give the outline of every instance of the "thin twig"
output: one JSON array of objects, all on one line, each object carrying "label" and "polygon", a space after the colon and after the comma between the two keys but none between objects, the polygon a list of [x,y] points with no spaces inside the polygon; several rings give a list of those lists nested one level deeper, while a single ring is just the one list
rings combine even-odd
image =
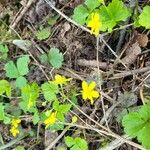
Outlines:
[{"label": "thin twig", "polygon": [[[53,5],[49,0],[43,0],[48,4],[49,4],[50,7],[54,10],[60,15],[64,18],[69,22],[73,24],[82,29],[82,30],[87,32],[90,33],[91,31],[87,28],[79,24],[71,19],[67,16],[54,6]],[[127,28],[133,25],[133,23],[132,23],[130,24],[129,24],[122,26],[118,28],[113,29],[113,31],[120,30],[126,28]],[[110,33],[108,32],[101,34],[102,37],[106,36],[106,35]]]},{"label": "thin twig", "polygon": [[22,139],[28,135],[22,135],[24,136],[20,136],[17,138],[12,140],[8,143],[4,145],[0,146],[0,150],[4,150],[5,148],[5,150],[15,144],[16,144]]},{"label": "thin twig", "polygon": [[15,20],[10,26],[11,28],[15,29],[15,28],[24,15],[33,3],[34,2],[37,0],[29,0],[27,4],[26,3],[26,7],[24,7],[22,11],[21,11],[19,15]]},{"label": "thin twig", "polygon": [[69,99],[66,97],[67,100],[75,107],[86,117],[98,126],[104,130],[103,133],[103,134],[113,137],[117,139],[120,139],[124,141],[124,142],[129,144],[139,149],[143,150],[144,148],[140,145],[129,140],[124,138],[117,134],[109,130],[104,126],[100,124],[96,121],[90,117],[85,113],[76,105]]},{"label": "thin twig", "polygon": [[68,130],[69,128],[69,126],[67,126],[56,139],[44,150],[49,150],[53,148],[54,144],[55,146],[56,144],[64,135]]},{"label": "thin twig", "polygon": [[150,71],[150,66],[146,67],[138,69],[128,71],[124,71],[120,73],[114,74],[114,76],[109,79],[114,79],[121,78],[131,75],[133,75],[146,72],[149,71]]},{"label": "thin twig", "polygon": [[[97,72],[98,76],[100,73],[99,60],[99,40],[100,36],[98,36],[96,40],[97,40],[96,47],[97,51],[96,53],[97,55],[96,54],[97,66]],[[105,108],[103,99],[103,95],[101,95],[100,98],[101,100],[103,113],[105,122],[108,130],[110,130],[106,116]],[[99,83],[98,87],[99,86],[100,91],[102,91],[101,85]]]},{"label": "thin twig", "polygon": [[109,65],[105,62],[100,62],[99,60],[98,64],[97,63],[97,61],[95,60],[90,60],[82,59],[78,59],[77,62],[77,64],[81,66],[92,67],[96,67],[98,66],[96,65],[100,66],[98,67],[102,69],[106,69],[110,67],[112,66],[110,65]]}]

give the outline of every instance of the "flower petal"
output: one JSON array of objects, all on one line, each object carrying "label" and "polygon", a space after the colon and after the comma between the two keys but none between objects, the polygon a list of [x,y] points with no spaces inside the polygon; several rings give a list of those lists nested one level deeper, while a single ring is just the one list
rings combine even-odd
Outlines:
[{"label": "flower petal", "polygon": [[82,84],[82,88],[83,90],[87,90],[88,89],[88,85],[87,82],[83,81]]},{"label": "flower petal", "polygon": [[89,86],[89,89],[92,90],[95,88],[96,84],[96,82],[92,81]]},{"label": "flower petal", "polygon": [[82,98],[85,100],[88,98],[87,93],[83,91],[82,94]]},{"label": "flower petal", "polygon": [[90,101],[92,106],[94,104],[94,100],[92,99]]},{"label": "flower petal", "polygon": [[93,90],[91,94],[92,94],[92,97],[97,98],[99,97],[99,95],[98,91],[94,90]]}]

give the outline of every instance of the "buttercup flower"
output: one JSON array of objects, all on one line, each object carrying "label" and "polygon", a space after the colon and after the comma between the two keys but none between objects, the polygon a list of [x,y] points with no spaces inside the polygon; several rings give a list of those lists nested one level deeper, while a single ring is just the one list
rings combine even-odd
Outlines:
[{"label": "buttercup flower", "polygon": [[85,100],[89,99],[92,105],[94,102],[93,98],[98,98],[99,96],[99,95],[98,91],[94,90],[95,86],[96,88],[96,84],[93,80],[88,86],[88,83],[84,81],[82,83],[82,89],[81,94],[82,92],[82,98]]},{"label": "buttercup flower", "polygon": [[18,133],[19,135],[19,131],[16,127],[12,126],[10,130],[11,133],[15,138]]},{"label": "buttercup flower", "polygon": [[19,118],[13,118],[11,121],[11,125],[16,128],[17,128],[19,124],[21,121]]},{"label": "buttercup flower", "polygon": [[91,14],[91,18],[88,22],[87,26],[91,28],[91,34],[95,34],[93,35],[98,36],[100,29],[102,25],[100,18],[100,17],[99,13],[95,13],[97,12]]},{"label": "buttercup flower", "polygon": [[52,112],[44,122],[44,124],[47,126],[44,128],[48,128],[51,124],[52,126],[56,121],[57,118],[56,117],[57,112]]},{"label": "buttercup flower", "polygon": [[57,75],[59,74],[55,75],[55,78],[54,83],[62,85],[63,84],[68,84],[66,83],[72,79],[70,78],[67,79],[65,76]]}]

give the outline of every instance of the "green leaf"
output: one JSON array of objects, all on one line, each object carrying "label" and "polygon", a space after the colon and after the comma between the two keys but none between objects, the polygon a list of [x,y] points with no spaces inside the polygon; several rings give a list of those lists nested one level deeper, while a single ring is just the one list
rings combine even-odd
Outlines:
[{"label": "green leaf", "polygon": [[45,53],[41,55],[40,58],[40,62],[43,63],[47,63],[48,61],[48,57],[46,53]]},{"label": "green leaf", "polygon": [[52,26],[56,23],[58,18],[59,18],[59,15],[58,15],[48,18],[48,24]]},{"label": "green leaf", "polygon": [[17,62],[17,68],[19,72],[20,76],[24,76],[25,75],[29,72],[28,65],[30,61],[29,56],[27,55],[25,56],[24,56],[18,59]]},{"label": "green leaf", "polygon": [[65,118],[64,114],[59,111],[58,113],[57,111],[57,118],[60,122],[64,122],[65,120]]},{"label": "green leaf", "polygon": [[9,56],[8,55],[7,53],[2,53],[0,57],[0,59],[7,60],[5,59]]},{"label": "green leaf", "polygon": [[57,100],[56,99],[53,103],[53,109],[57,111],[59,110],[59,101]]},{"label": "green leaf", "polygon": [[3,53],[7,53],[9,50],[7,46],[8,45],[4,45],[0,44],[0,52]]},{"label": "green leaf", "polygon": [[150,137],[150,133],[149,135],[150,131],[150,104],[145,104],[147,105],[142,106],[140,110],[137,112],[132,112],[125,116],[124,117],[122,121],[122,125],[124,126],[124,131],[130,136],[134,138],[137,137],[138,141],[142,143],[142,144],[146,149],[150,149],[150,143],[149,141]]},{"label": "green leaf", "polygon": [[61,67],[64,59],[63,55],[60,51],[59,53],[59,49],[55,48],[51,48],[48,54],[49,61],[53,67],[58,69],[59,68]]},{"label": "green leaf", "polygon": [[20,89],[26,85],[27,83],[26,77],[25,79],[23,76],[21,76],[17,78],[15,83],[16,85],[16,87],[20,88]]},{"label": "green leaf", "polygon": [[150,137],[150,123],[147,123],[139,132],[137,137],[139,142],[141,142],[143,146],[147,149],[150,149],[150,139],[149,141]]},{"label": "green leaf", "polygon": [[43,40],[47,39],[50,35],[51,34],[50,29],[51,28],[45,28],[43,29],[42,29],[36,32],[36,35],[39,40]]},{"label": "green leaf", "polygon": [[35,112],[32,118],[34,126],[35,125],[39,122],[40,119],[38,111],[35,111]]},{"label": "green leaf", "polygon": [[36,111],[35,107],[36,109],[36,103],[37,99],[39,96],[39,85],[38,87],[37,83],[32,83],[31,85],[27,84],[21,89],[22,102],[19,103],[21,104],[19,104],[21,108],[22,109],[26,112],[27,111],[31,112],[35,112]]},{"label": "green leaf", "polygon": [[68,136],[66,137],[65,138],[65,142],[68,147],[70,147],[74,145],[75,143],[74,139],[72,137]]},{"label": "green leaf", "polygon": [[17,147],[12,150],[25,150],[23,146],[17,146]]},{"label": "green leaf", "polygon": [[77,145],[75,145],[69,149],[72,150],[82,150],[84,149],[79,149],[81,148]]},{"label": "green leaf", "polygon": [[69,136],[68,136],[66,137],[65,138],[65,142],[68,147],[70,147],[70,150],[88,150],[88,146],[86,141],[83,139],[79,137],[73,138]]},{"label": "green leaf", "polygon": [[77,137],[76,136],[75,141],[79,148],[83,150],[87,150],[88,149],[87,142],[83,139],[79,138],[81,137]]},{"label": "green leaf", "polygon": [[7,96],[10,97],[11,95],[11,86],[8,81],[4,80],[0,80],[0,95],[4,94],[5,92]]},{"label": "green leaf", "polygon": [[139,24],[147,29],[150,29],[150,6],[145,6],[142,12],[139,17]]},{"label": "green leaf", "polygon": [[139,134],[138,133],[144,126],[145,121],[143,120],[142,119],[140,115],[138,115],[140,114],[136,112],[132,112],[127,115],[123,117],[122,124],[124,127],[124,131],[130,136],[134,138],[135,137]]},{"label": "green leaf", "polygon": [[88,8],[86,8],[82,5],[77,6],[74,10],[73,19],[74,20],[81,25],[84,25],[89,14],[89,11],[86,9]]},{"label": "green leaf", "polygon": [[64,105],[60,105],[58,111],[60,111],[62,113],[66,113],[70,110],[71,106],[70,104],[62,104]]},{"label": "green leaf", "polygon": [[100,9],[100,14],[102,22],[102,29],[100,30],[104,31],[109,30],[107,31],[112,31],[112,28],[120,21],[124,21],[130,16],[130,12],[127,7],[126,7],[122,1],[118,0],[112,0],[111,4],[110,2],[108,6],[101,6]]},{"label": "green leaf", "polygon": [[15,78],[19,77],[19,73],[13,61],[9,61],[9,62],[5,64],[5,66],[6,76],[10,78]]},{"label": "green leaf", "polygon": [[4,124],[10,124],[11,122],[11,118],[10,118],[6,116],[4,118],[4,122],[3,120]]},{"label": "green leaf", "polygon": [[3,103],[0,103],[0,120],[4,120],[5,116],[4,108]]},{"label": "green leaf", "polygon": [[146,104],[148,105],[143,105],[139,111],[139,114],[143,120],[144,121],[146,121],[150,119],[150,104]]},{"label": "green leaf", "polygon": [[91,11],[98,7],[99,5],[100,7],[100,1],[98,0],[86,0],[85,3],[90,10]]},{"label": "green leaf", "polygon": [[55,84],[51,82],[47,82],[43,84],[42,85],[41,89],[42,87],[42,91],[44,95],[45,100],[50,101],[52,101],[56,99],[56,94],[59,92],[58,85]]}]

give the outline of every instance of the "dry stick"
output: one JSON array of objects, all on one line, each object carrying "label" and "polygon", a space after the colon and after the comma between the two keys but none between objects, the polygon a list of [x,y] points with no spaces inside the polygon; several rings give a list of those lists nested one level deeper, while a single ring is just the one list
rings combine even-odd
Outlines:
[{"label": "dry stick", "polygon": [[53,5],[49,0],[44,0],[47,4],[59,14],[68,21],[73,24],[77,26],[83,30],[90,33],[91,31],[85,27],[81,25],[74,21],[64,14],[54,6]]},{"label": "dry stick", "polygon": [[32,3],[36,1],[37,0],[29,0],[26,6],[27,7],[24,7],[20,14],[15,20],[12,24],[13,25],[9,25],[12,26],[10,27],[14,29],[17,25],[18,23],[22,18],[32,4]]},{"label": "dry stick", "polygon": [[110,130],[109,130],[104,126],[100,124],[96,121],[90,117],[85,113],[76,105],[69,99],[67,97],[66,100],[68,100],[73,106],[74,104],[74,108],[75,107],[86,117],[94,123],[101,128],[105,130],[104,132],[103,130],[103,134],[113,137],[117,139],[123,140],[124,142],[129,144],[133,146],[142,150],[144,149],[142,146],[129,140],[122,137],[118,135]]},{"label": "dry stick", "polygon": [[78,59],[77,62],[78,65],[83,66],[96,67],[97,67],[97,65],[100,67],[98,68],[105,69],[109,67],[109,65],[105,62],[100,62],[96,63],[98,62],[95,60],[90,60],[82,59]]},{"label": "dry stick", "polygon": [[[123,43],[126,32],[126,29],[120,31],[120,36],[119,41],[116,47],[116,54],[120,54],[121,47]],[[128,20],[129,20],[129,19],[128,18]]]},{"label": "dry stick", "polygon": [[[87,28],[79,24],[71,19],[67,16],[54,6],[53,5],[49,0],[44,0],[48,5],[49,3],[49,6],[53,9],[60,15],[68,21],[73,24],[77,26],[83,30],[90,33],[91,31]],[[113,29],[113,31],[119,30],[129,27],[133,25],[133,23],[129,24],[128,24],[118,28]],[[101,34],[102,37],[110,33],[108,32]]]},{"label": "dry stick", "polygon": [[17,138],[12,140],[8,143],[4,145],[0,146],[0,150],[5,150],[17,143],[25,137],[25,135],[21,136],[20,136]]},{"label": "dry stick", "polygon": [[114,74],[114,76],[109,79],[115,79],[125,77],[131,75],[138,74],[139,73],[143,73],[149,71],[150,71],[150,66],[149,66],[147,67],[146,67],[138,69],[128,71],[124,71],[121,73]]},{"label": "dry stick", "polygon": [[143,80],[133,91],[134,93],[144,82],[145,81],[150,77],[150,66],[148,72],[149,70],[149,73]]},{"label": "dry stick", "polygon": [[[107,149],[108,150],[113,150],[117,148],[123,144],[126,143],[121,139],[115,139],[115,140],[108,144]],[[131,139],[131,137],[129,137],[129,136],[125,134],[125,135],[122,136],[122,137],[127,139]],[[104,148],[100,148],[99,150],[106,150],[106,147],[102,147]]]},{"label": "dry stick", "polygon": [[[49,6],[53,9],[64,18],[71,23],[77,26],[83,30],[90,33],[91,31],[87,28],[81,25],[74,21],[64,14],[54,6],[53,5],[49,0],[44,0],[48,5],[49,3]],[[117,55],[112,49],[106,42],[103,38],[103,36],[106,34],[102,34],[101,36],[100,34],[100,40],[102,40],[112,53],[125,67],[126,68],[128,67],[121,61]]]},{"label": "dry stick", "polygon": [[39,63],[36,59],[29,50],[28,52],[29,54],[37,64],[45,76],[48,81],[50,80],[50,79],[45,72]]},{"label": "dry stick", "polygon": [[[116,107],[122,102],[120,101],[116,102],[106,111],[105,117],[108,118],[110,117],[112,112],[115,108]],[[104,124],[105,120],[104,115],[103,117],[100,121],[100,124]]]},{"label": "dry stick", "polygon": [[[97,52],[96,53],[97,67],[97,72],[99,76],[100,72],[99,61],[99,40],[100,36],[98,36],[96,40],[97,40],[96,45]],[[110,130],[106,116],[105,107],[104,106],[103,95],[101,95],[102,108],[105,121],[106,125],[108,130]],[[99,85],[99,88],[101,92],[102,90],[101,85]]]},{"label": "dry stick", "polygon": [[44,150],[49,150],[53,148],[53,147],[64,135],[68,130],[69,128],[69,126],[67,126],[56,139]]},{"label": "dry stick", "polygon": [[128,68],[122,61],[119,57],[113,50],[107,43],[103,38],[104,37],[100,36],[100,39],[108,48],[117,59],[121,64],[122,62],[123,67],[124,66],[127,70]]},{"label": "dry stick", "polygon": [[[51,2],[47,0],[44,1],[47,2],[50,6],[52,9],[53,9],[68,21],[76,25],[82,29],[88,32],[90,32],[90,30],[82,26],[75,22],[71,19],[58,10],[55,6],[53,6]],[[135,143],[126,139],[124,139],[118,135],[114,133],[109,131],[108,134],[113,137],[118,139],[122,139],[127,143],[131,145],[140,149],[143,149],[143,147],[138,144]],[[99,126],[100,127],[107,131],[107,128],[99,124],[98,122],[91,118],[86,114],[75,105],[74,106],[78,109],[79,109],[79,111],[83,114],[89,119]],[[107,47],[108,45],[109,47],[109,48],[113,53],[114,55],[114,52],[110,47],[103,39],[103,38],[101,38],[103,42],[104,41]],[[73,102],[68,99],[68,100],[71,104]],[[118,59],[118,56],[117,57]]]}]

